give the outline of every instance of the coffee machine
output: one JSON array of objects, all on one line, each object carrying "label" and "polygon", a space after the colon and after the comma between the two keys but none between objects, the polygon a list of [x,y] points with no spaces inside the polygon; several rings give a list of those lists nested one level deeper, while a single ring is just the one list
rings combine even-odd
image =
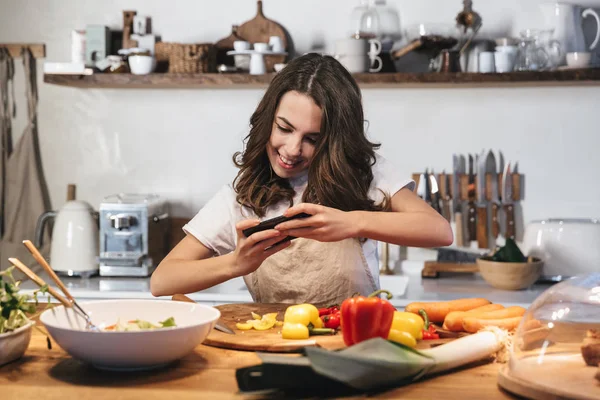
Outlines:
[{"label": "coffee machine", "polygon": [[167,203],[156,194],[116,194],[105,197],[99,207],[100,246],[99,253],[99,276],[120,276],[143,277],[150,276],[158,264],[166,255],[169,249],[169,242],[170,219]]}]

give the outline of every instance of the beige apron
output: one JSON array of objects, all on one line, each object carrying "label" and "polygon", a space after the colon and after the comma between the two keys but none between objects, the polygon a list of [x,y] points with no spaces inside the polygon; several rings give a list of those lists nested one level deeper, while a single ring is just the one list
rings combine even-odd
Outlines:
[{"label": "beige apron", "polygon": [[322,307],[334,304],[340,304],[345,299],[358,292],[363,295],[367,295],[378,289],[363,252],[362,247],[357,239],[347,239],[337,242],[322,242],[302,238],[298,238],[293,240],[289,247],[267,258],[255,272],[243,277],[255,302],[262,303],[311,303],[318,307]]},{"label": "beige apron", "polygon": [[[29,50],[25,49],[22,54],[25,73],[26,92],[28,113],[28,123],[14,150],[6,145],[11,143],[10,130],[2,129],[2,138],[3,178],[4,178],[2,195],[3,211],[1,216],[3,229],[3,234],[0,243],[0,269],[5,269],[10,266],[7,257],[16,257],[36,270],[41,270],[22,243],[24,239],[34,240],[35,229],[38,217],[50,208],[50,202],[43,172],[39,147],[37,124],[37,104],[38,100],[37,81],[37,71],[35,59]],[[4,126],[7,118],[11,118],[9,110],[3,105],[2,115]],[[48,245],[40,250],[45,255],[48,251]],[[6,53],[0,63],[6,64]],[[4,73],[7,69],[3,67],[0,72]],[[2,81],[9,76],[0,76]],[[4,85],[0,88],[4,93]],[[6,98],[3,92],[2,99]]]}]

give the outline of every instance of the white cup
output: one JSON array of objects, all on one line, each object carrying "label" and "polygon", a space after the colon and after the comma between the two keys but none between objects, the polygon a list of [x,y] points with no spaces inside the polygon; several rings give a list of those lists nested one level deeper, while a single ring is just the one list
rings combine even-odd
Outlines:
[{"label": "white cup", "polygon": [[503,73],[512,71],[514,67],[514,61],[515,59],[513,55],[507,52],[499,51],[494,52],[495,71],[499,73]]},{"label": "white cup", "polygon": [[572,68],[584,68],[589,66],[591,58],[591,52],[568,52],[566,56],[567,65]]},{"label": "white cup", "polygon": [[254,43],[254,50],[260,52],[265,52],[269,50],[269,45],[266,43]]},{"label": "white cup", "polygon": [[[249,69],[250,60],[248,56],[240,55],[234,55],[234,63],[237,69],[244,71],[248,71]],[[250,42],[238,40],[239,41],[234,41],[233,45],[235,51],[245,51],[250,50],[251,46]]]},{"label": "white cup", "polygon": [[269,39],[269,45],[271,48],[273,52],[283,52],[284,50],[281,38],[278,36],[271,36]]},{"label": "white cup", "polygon": [[239,41],[234,41],[233,45],[235,51],[240,51],[249,50],[251,45],[250,44],[249,42],[245,41],[241,41],[237,40]]},{"label": "white cup", "polygon": [[363,73],[369,71],[371,63],[371,60],[366,53],[363,55],[336,55],[335,58],[351,73]]},{"label": "white cup", "polygon": [[155,65],[155,61],[154,57],[150,56],[142,55],[137,55],[133,56],[128,56],[128,63],[132,74],[139,75],[144,75],[153,72]]},{"label": "white cup", "polygon": [[506,45],[508,46],[496,46],[495,48],[496,52],[505,52],[510,54],[515,57],[518,51],[518,47],[516,46],[510,46]]},{"label": "white cup", "polygon": [[495,68],[494,53],[492,52],[483,52],[479,53],[479,67],[478,69],[480,73],[490,73],[495,72]]},{"label": "white cup", "polygon": [[367,40],[362,38],[358,39],[352,38],[346,38],[342,39],[338,39],[335,43],[335,54],[341,56],[360,56],[364,55],[366,56],[369,51],[370,44]]}]

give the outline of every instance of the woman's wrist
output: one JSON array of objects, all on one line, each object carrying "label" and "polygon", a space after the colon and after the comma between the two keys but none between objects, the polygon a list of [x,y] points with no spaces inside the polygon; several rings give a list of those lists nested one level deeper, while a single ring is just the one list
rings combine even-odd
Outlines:
[{"label": "woman's wrist", "polygon": [[368,212],[362,211],[349,211],[349,219],[351,232],[350,237],[355,238],[364,237],[365,228]]},{"label": "woman's wrist", "polygon": [[222,256],[225,266],[224,270],[225,269],[227,276],[227,280],[231,279],[236,278],[239,276],[238,271],[239,269],[237,265],[235,251],[234,251],[230,253]]}]

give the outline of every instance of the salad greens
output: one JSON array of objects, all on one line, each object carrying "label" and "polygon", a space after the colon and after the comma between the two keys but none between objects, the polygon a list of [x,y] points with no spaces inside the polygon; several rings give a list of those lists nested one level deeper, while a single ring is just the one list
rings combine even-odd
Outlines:
[{"label": "salad greens", "polygon": [[510,238],[507,238],[504,246],[497,249],[494,252],[487,256],[482,258],[490,261],[509,262],[517,263],[524,262],[528,262],[529,258],[524,255],[514,240]]},{"label": "salad greens", "polygon": [[176,327],[175,321],[173,317],[167,319],[158,323],[160,325],[153,324],[147,321],[141,320],[132,320],[124,323],[118,320],[116,324],[106,327],[105,330],[110,331],[135,331],[146,330],[159,329],[169,327]]},{"label": "salad greens", "polygon": [[[48,287],[45,285],[33,292],[33,295],[21,294],[19,291],[20,281],[16,281],[12,273],[14,266],[12,266],[7,269],[0,272],[0,334],[10,332],[24,326],[30,322],[35,312],[38,301],[38,293],[47,293]],[[50,303],[48,298],[48,304]]]}]

